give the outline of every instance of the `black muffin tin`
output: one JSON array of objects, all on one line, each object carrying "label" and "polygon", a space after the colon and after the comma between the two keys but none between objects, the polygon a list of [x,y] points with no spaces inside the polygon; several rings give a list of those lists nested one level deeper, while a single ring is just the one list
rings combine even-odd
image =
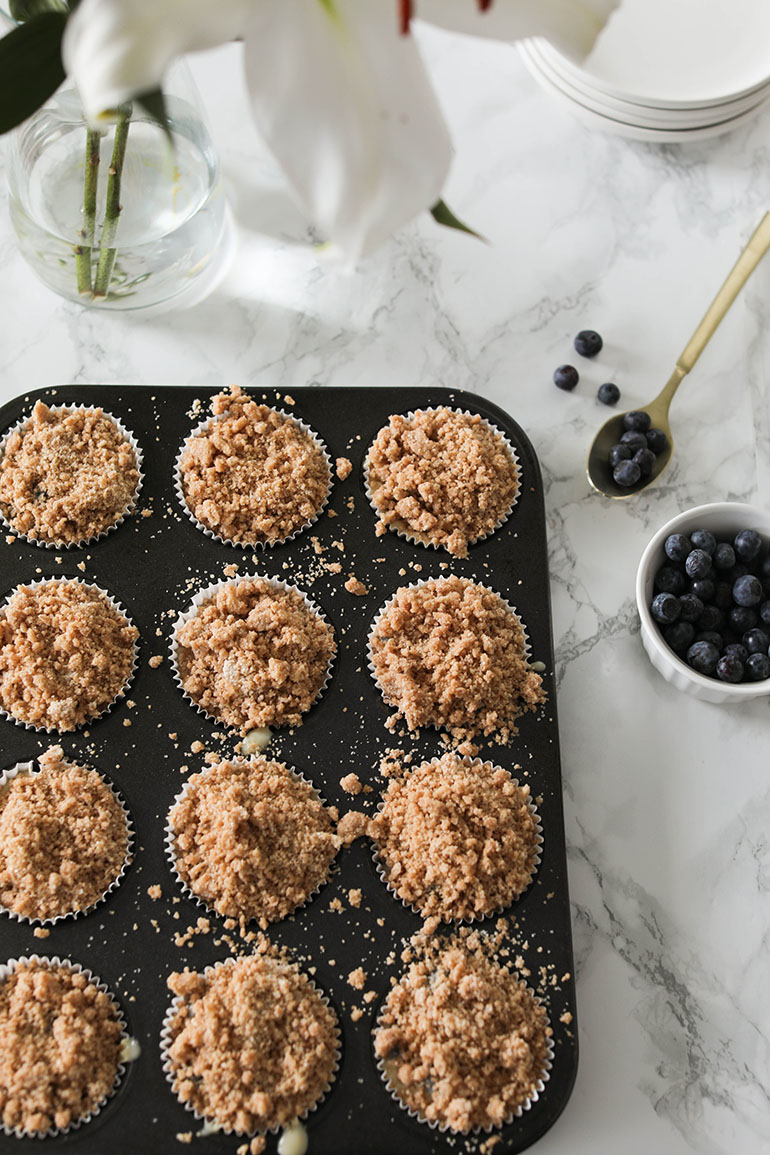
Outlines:
[{"label": "black muffin tin", "polygon": [[[392,735],[384,725],[389,713],[367,668],[366,639],[374,616],[399,585],[452,572],[489,585],[517,607],[531,641],[532,660],[544,663],[545,709],[520,719],[520,732],[507,747],[484,742],[480,754],[511,770],[538,798],[544,838],[542,861],[532,886],[507,910],[511,956],[521,956],[533,988],[544,995],[554,1032],[554,1066],[538,1103],[501,1131],[494,1155],[524,1150],[552,1125],[570,1097],[577,1066],[577,1037],[543,495],[537,458],[524,431],[503,411],[473,394],[439,388],[299,388],[286,393],[249,387],[249,395],[304,419],[325,441],[332,459],[346,455],[354,465],[349,479],[334,482],[328,514],[290,543],[264,550],[244,550],[211,540],[195,527],[180,507],[172,481],[178,447],[208,411],[213,388],[66,385],[21,396],[0,410],[0,433],[30,412],[34,403],[100,405],[131,429],[144,452],[144,481],[137,512],[103,540],[90,547],[60,552],[0,537],[0,568],[3,596],[18,584],[50,576],[75,576],[102,586],[124,606],[141,633],[137,675],[124,700],[88,729],[60,737],[33,732],[1,719],[2,768],[33,757],[59,740],[67,756],[97,768],[117,785],[132,812],[136,833],[135,858],[119,888],[90,915],[56,924],[45,939],[34,937],[32,927],[0,915],[3,960],[35,953],[73,959],[95,972],[117,996],[142,1051],[115,1095],[92,1122],[64,1136],[40,1140],[0,1136],[0,1153],[34,1147],[116,1155],[162,1155],[187,1149],[175,1137],[191,1132],[194,1152],[235,1153],[245,1138],[217,1133],[198,1138],[202,1125],[178,1103],[161,1069],[158,1035],[170,997],[165,978],[185,965],[198,970],[230,954],[222,919],[210,914],[211,930],[178,947],[173,938],[207,914],[175,884],[164,851],[165,814],[187,777],[179,768],[202,769],[205,752],[190,753],[193,742],[224,756],[232,754],[239,737],[203,717],[184,699],[172,676],[167,647],[175,616],[205,584],[222,579],[233,562],[241,574],[259,573],[297,584],[321,607],[336,631],[338,651],[329,685],[300,728],[276,733],[265,753],[298,768],[339,810],[374,808],[384,782],[377,770],[388,749],[413,751],[415,763],[442,752],[437,731]],[[307,1119],[310,1155],[423,1155],[434,1151],[476,1151],[488,1136],[451,1136],[412,1119],[389,1097],[375,1065],[370,1034],[382,998],[404,967],[398,955],[422,922],[391,895],[377,876],[368,842],[361,840],[340,853],[332,878],[309,904],[268,932],[271,940],[291,948],[336,1006],[342,1030],[342,1064],[329,1096]],[[391,532],[375,538],[375,516],[364,491],[362,464],[367,448],[391,414],[444,404],[479,413],[501,429],[517,449],[523,481],[518,503],[505,525],[461,560],[410,543]],[[349,972],[362,965],[377,999],[367,1004],[347,982]],[[338,784],[351,771],[374,790],[351,799]],[[370,591],[360,598],[343,589],[351,573]],[[347,902],[351,887],[363,891],[360,909]],[[324,570],[324,562],[341,562],[340,575]],[[147,895],[154,883],[163,887],[160,901]],[[267,1152],[275,1152],[279,1136],[268,1136]],[[156,653],[165,657],[158,669],[147,664]],[[352,1007],[363,1007],[363,1016],[353,1022]],[[238,950],[250,949],[231,933]]]}]

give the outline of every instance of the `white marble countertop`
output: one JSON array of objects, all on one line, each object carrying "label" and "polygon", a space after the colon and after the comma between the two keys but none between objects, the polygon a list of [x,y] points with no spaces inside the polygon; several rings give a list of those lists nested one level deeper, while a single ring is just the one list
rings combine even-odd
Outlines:
[{"label": "white marble countertop", "polygon": [[[732,135],[689,145],[639,144],[589,133],[538,89],[512,48],[433,34],[425,42],[457,148],[446,200],[490,241],[486,244],[440,229],[429,217],[405,230],[352,274],[320,267],[307,243],[310,233],[248,122],[235,45],[193,61],[220,152],[237,228],[237,256],[215,293],[194,308],[154,315],[89,312],[55,297],[37,283],[16,251],[3,200],[0,224],[0,402],[35,387],[70,382],[271,385],[452,385],[482,394],[508,411],[529,432],[543,469],[550,544],[553,616],[582,1056],[575,1091],[563,1115],[537,1146],[538,1155],[755,1154],[770,1150],[770,952],[770,790],[768,775],[769,699],[731,708],[700,703],[673,691],[651,667],[641,647],[634,597],[636,563],[651,532],[681,509],[716,499],[766,502],[770,493],[770,264],[759,269],[672,405],[676,458],[664,479],[636,501],[609,503],[589,490],[583,469],[590,438],[610,412],[595,399],[599,383],[616,380],[628,409],[657,393],[709,300],[768,204],[770,185],[770,108]],[[596,362],[580,361],[581,382],[570,395],[550,383],[555,365],[573,361],[572,336],[586,327],[599,329],[606,343]]]}]

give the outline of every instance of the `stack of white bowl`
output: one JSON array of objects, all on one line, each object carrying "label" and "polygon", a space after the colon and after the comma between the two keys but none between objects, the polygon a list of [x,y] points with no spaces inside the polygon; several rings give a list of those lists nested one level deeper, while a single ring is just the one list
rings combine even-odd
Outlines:
[{"label": "stack of white bowl", "polygon": [[590,56],[579,67],[541,38],[520,42],[519,50],[524,62],[539,82],[589,126],[632,139],[662,142],[691,141],[724,133],[746,122],[770,101],[770,0],[623,0],[600,35]]}]

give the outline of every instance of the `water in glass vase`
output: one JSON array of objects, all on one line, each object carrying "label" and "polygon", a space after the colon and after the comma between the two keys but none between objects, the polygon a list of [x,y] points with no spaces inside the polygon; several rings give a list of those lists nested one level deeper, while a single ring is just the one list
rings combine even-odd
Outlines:
[{"label": "water in glass vase", "polygon": [[[197,103],[191,78],[182,74],[191,91],[184,95],[167,91],[166,104],[173,146],[162,128],[136,103],[125,118],[100,135],[88,133],[75,91],[64,87],[18,131],[8,157],[10,214],[22,254],[41,280],[59,294],[88,305],[120,309],[140,308],[162,303],[191,287],[194,282],[211,270],[221,246],[225,222],[225,206],[217,160]],[[123,145],[115,145],[115,134],[124,134]]]}]

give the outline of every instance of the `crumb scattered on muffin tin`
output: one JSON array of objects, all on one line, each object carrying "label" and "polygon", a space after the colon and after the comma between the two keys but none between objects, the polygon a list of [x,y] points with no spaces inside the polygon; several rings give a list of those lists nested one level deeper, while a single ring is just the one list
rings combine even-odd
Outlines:
[{"label": "crumb scattered on muffin tin", "polygon": [[455,936],[447,940],[426,940],[406,971],[387,995],[374,1037],[375,1055],[384,1062],[385,1073],[397,1099],[423,1119],[445,1125],[455,1133],[500,1126],[534,1095],[547,1069],[550,1028],[545,1010],[511,969],[486,953],[479,938]]},{"label": "crumb scattered on muffin tin", "polygon": [[72,580],[51,580],[17,588],[0,611],[0,706],[18,721],[49,730],[70,731],[105,712],[125,687],[132,672],[138,632],[100,589]]},{"label": "crumb scattered on muffin tin", "polygon": [[378,618],[370,639],[373,670],[386,702],[398,710],[387,722],[391,729],[403,719],[412,732],[428,725],[446,730],[457,742],[493,734],[502,745],[517,733],[516,721],[523,712],[534,710],[546,700],[541,677],[528,665],[523,624],[497,593],[465,578],[450,576],[427,581],[420,585],[401,587]]},{"label": "crumb scattered on muffin tin", "polygon": [[50,408],[38,399],[28,421],[8,437],[0,461],[0,510],[13,529],[31,539],[63,546],[86,541],[108,530],[131,508],[140,481],[136,452],[114,420],[99,408]]},{"label": "crumb scattered on muffin tin", "polygon": [[456,557],[467,557],[469,544],[489,534],[509,512],[520,490],[518,466],[502,436],[478,415],[465,414],[443,407],[418,411],[411,416],[395,415],[379,432],[367,458],[368,482],[373,504],[379,515],[378,535],[388,528],[399,530],[421,542],[443,547]]},{"label": "crumb scattered on muffin tin", "polygon": [[177,662],[183,689],[205,712],[246,735],[250,730],[272,726],[299,725],[321,690],[336,649],[332,627],[311,608],[299,592],[256,577],[224,584],[177,629]]},{"label": "crumb scattered on muffin tin", "polygon": [[269,950],[214,968],[204,975],[187,971],[170,975],[168,986],[181,1001],[169,1021],[170,1042],[167,1052],[173,1088],[179,1098],[207,1118],[242,1135],[287,1125],[314,1107],[333,1081],[338,1043],[336,1015],[300,968]]},{"label": "crumb scattered on muffin tin", "polygon": [[526,889],[534,872],[541,840],[527,785],[517,785],[506,769],[448,753],[391,779],[384,795],[382,808],[371,820],[368,834],[374,839],[387,882],[402,900],[418,909],[424,918],[436,916],[445,921],[482,918],[508,905]]},{"label": "crumb scattered on muffin tin", "polygon": [[16,964],[12,973],[0,981],[0,1115],[5,1126],[37,1136],[51,1128],[63,1130],[97,1109],[110,1093],[118,1072],[121,1043],[121,1024],[113,1000],[84,975],[64,965],[30,961]]},{"label": "crumb scattered on muffin tin", "polygon": [[276,543],[286,539],[316,518],[327,498],[330,481],[329,465],[319,445],[297,420],[253,400],[236,385],[228,392],[218,394],[211,400],[212,419],[186,442],[178,465],[183,497],[195,518],[220,538],[241,544]]},{"label": "crumb scattered on muffin tin", "polygon": [[8,781],[0,791],[0,904],[18,915],[33,919],[45,919],[86,910],[99,900],[119,876],[129,848],[125,814],[111,789],[96,771],[65,761],[61,747],[53,746],[39,757],[40,772],[23,772]]},{"label": "crumb scattered on muffin tin", "polygon": [[256,757],[248,761],[227,761],[214,764],[188,779],[184,794],[168,813],[177,870],[183,881],[201,900],[220,914],[245,922],[257,918],[263,927],[284,917],[304,902],[325,880],[342,842],[334,832],[333,820],[314,789],[283,764]]}]

